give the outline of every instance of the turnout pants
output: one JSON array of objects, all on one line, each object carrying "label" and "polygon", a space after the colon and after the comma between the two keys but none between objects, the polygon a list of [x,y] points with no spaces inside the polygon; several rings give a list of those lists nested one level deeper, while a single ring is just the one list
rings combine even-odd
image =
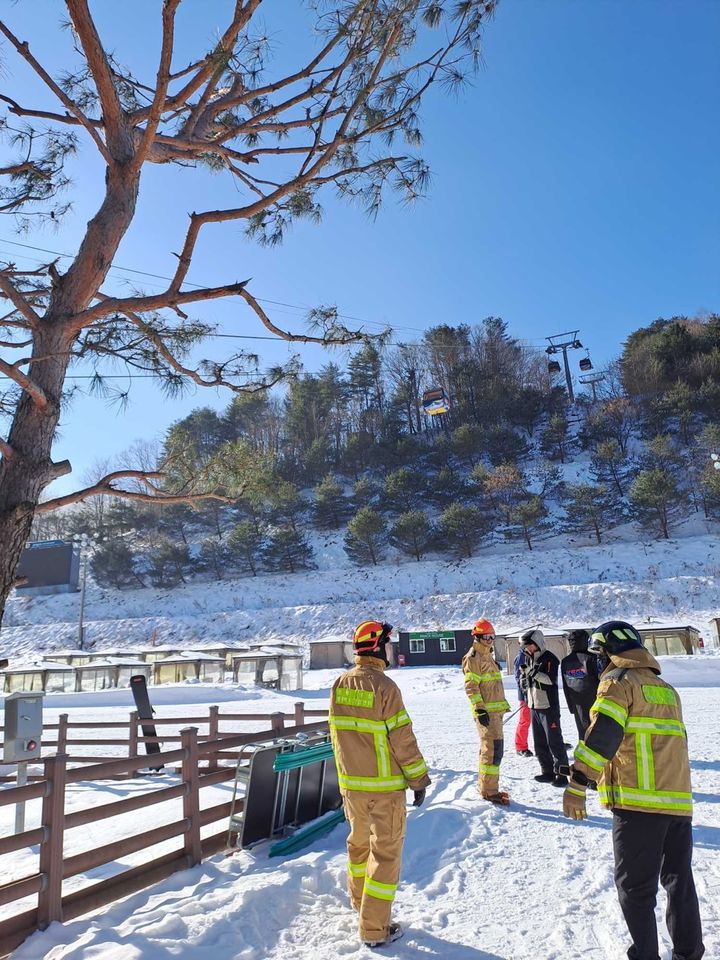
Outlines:
[{"label": "turnout pants", "polygon": [[657,931],[654,911],[659,880],[667,892],[666,922],[673,945],[672,960],[700,960],[704,953],[698,903],[692,871],[692,824],[690,818],[660,813],[614,810],[613,815],[613,844],[615,863],[615,879],[620,905],[633,943],[627,953],[629,960],[659,960]]},{"label": "turnout pants", "polygon": [[352,905],[359,915],[359,934],[361,941],[380,941],[387,937],[392,905],[399,881],[402,851],[406,824],[406,803],[405,790],[376,793],[349,791],[343,793],[345,814],[351,828],[347,842],[348,856],[348,889]]},{"label": "turnout pants", "polygon": [[540,765],[542,774],[554,774],[559,764],[568,765],[568,758],[562,735],[559,712],[551,710],[542,710],[532,709],[532,730],[535,753]]},{"label": "turnout pants", "polygon": [[517,751],[529,750],[528,737],[531,722],[530,709],[525,701],[520,701],[518,719],[515,734],[515,747]]},{"label": "turnout pants", "polygon": [[502,714],[491,712],[489,726],[485,727],[476,720],[476,726],[480,739],[478,778],[479,791],[483,797],[488,797],[497,793],[499,789],[499,775],[504,749]]}]

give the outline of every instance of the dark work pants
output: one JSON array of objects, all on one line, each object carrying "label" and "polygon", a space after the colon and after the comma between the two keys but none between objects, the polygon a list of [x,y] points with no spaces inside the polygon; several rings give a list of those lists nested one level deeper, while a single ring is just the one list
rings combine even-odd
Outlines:
[{"label": "dark work pants", "polygon": [[658,813],[616,810],[613,817],[613,843],[615,862],[615,880],[620,904],[632,941],[627,957],[631,960],[659,960],[657,931],[654,911],[659,880],[667,892],[668,899],[666,920],[673,946],[672,960],[700,960],[704,953],[698,902],[692,872],[692,824],[690,818]]},{"label": "dark work pants", "polygon": [[568,765],[568,758],[562,735],[559,712],[552,710],[541,710],[531,709],[532,728],[535,753],[539,761],[542,773],[549,774],[554,773],[559,764]]},{"label": "dark work pants", "polygon": [[590,723],[589,707],[586,708],[584,704],[574,704],[572,710],[573,716],[577,728],[579,740],[583,740],[587,729]]}]

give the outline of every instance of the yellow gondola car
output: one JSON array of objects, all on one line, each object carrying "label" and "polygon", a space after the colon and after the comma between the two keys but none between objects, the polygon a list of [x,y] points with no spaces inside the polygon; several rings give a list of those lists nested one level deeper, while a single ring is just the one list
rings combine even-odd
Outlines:
[{"label": "yellow gondola car", "polygon": [[430,416],[447,413],[451,407],[447,396],[442,388],[433,388],[423,393],[422,404],[425,413]]}]

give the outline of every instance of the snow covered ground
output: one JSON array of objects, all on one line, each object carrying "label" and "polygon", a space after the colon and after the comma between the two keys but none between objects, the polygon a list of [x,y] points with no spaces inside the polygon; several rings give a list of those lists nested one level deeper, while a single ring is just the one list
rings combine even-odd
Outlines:
[{"label": "snow covered ground", "polygon": [[[615,617],[639,622],[650,616],[695,625],[710,640],[709,620],[720,613],[720,560],[717,537],[705,534],[664,541],[617,542],[601,546],[558,545],[559,538],[530,551],[513,546],[496,546],[467,561],[441,560],[389,562],[368,569],[350,565],[337,535],[314,538],[318,569],[292,575],[278,574],[224,581],[194,583],[171,590],[147,589],[120,591],[88,585],[84,620],[86,640],[97,647],[148,645],[154,632],[158,643],[182,644],[189,650],[206,644],[289,639],[307,643],[308,639],[349,635],[356,624],[371,615],[389,620],[399,629],[467,628],[480,615],[489,617],[499,630],[512,630],[535,623],[596,623]],[[0,637],[0,651],[21,658],[77,645],[79,594],[42,598],[15,597],[8,605]]]},{"label": "snow covered ground", "polygon": [[[620,960],[625,956],[626,936],[613,885],[609,817],[590,796],[590,819],[581,825],[561,818],[561,791],[535,783],[536,761],[517,757],[512,748],[513,718],[508,726],[501,783],[512,794],[512,806],[500,810],[480,800],[476,790],[477,739],[457,668],[406,668],[395,672],[434,780],[423,808],[409,810],[402,882],[394,911],[407,930],[404,938],[381,952],[384,957],[410,960]],[[345,839],[348,828],[344,825],[284,862],[268,859],[266,846],[225,858],[220,855],[97,913],[39,932],[13,953],[13,960],[163,960],[175,957],[215,960],[366,960],[377,955],[358,943],[345,892]],[[688,729],[695,795],[695,874],[703,916],[708,959],[720,956],[720,758],[717,746],[717,718],[720,712],[720,656],[706,654],[695,658],[664,658],[664,675],[680,689]],[[327,691],[336,671],[314,671],[305,675],[309,688],[300,694],[252,693],[251,703],[238,689],[186,685],[158,690],[160,715],[190,713],[201,703],[224,702],[241,712],[278,710],[301,698],[314,707],[327,703]],[[109,705],[102,694],[48,697],[48,710],[69,712],[72,718],[114,716],[127,710],[119,690]],[[114,799],[127,785],[98,786],[98,803]],[[107,842],[118,825],[100,825],[93,842]],[[662,960],[670,957],[668,938],[661,921],[662,893],[657,914],[662,932]],[[88,786],[77,785],[74,802],[86,805]],[[574,725],[564,713],[565,738],[575,743]],[[13,876],[23,875],[21,854],[9,866]],[[203,805],[221,802],[217,794],[203,798]],[[515,699],[509,678],[506,684],[512,703]],[[0,830],[8,828],[6,807]],[[8,880],[7,858],[1,862]]]}]

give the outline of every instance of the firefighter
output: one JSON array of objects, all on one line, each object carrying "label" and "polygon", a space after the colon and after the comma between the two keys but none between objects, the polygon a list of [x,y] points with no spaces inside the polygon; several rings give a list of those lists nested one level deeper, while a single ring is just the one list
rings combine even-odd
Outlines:
[{"label": "firefighter", "polygon": [[661,666],[644,647],[636,628],[622,620],[605,622],[592,633],[589,649],[608,655],[611,662],[601,677],[586,736],[577,746],[563,803],[563,815],[576,820],[586,819],[586,787],[597,785],[602,805],[612,810],[615,880],[619,901],[633,943],[628,951],[629,960],[659,960],[655,910],[658,881],[666,888],[668,899],[666,919],[673,946],[673,960],[700,960],[704,952],[699,908],[692,871],[692,795],[686,734],[678,691],[660,678]]},{"label": "firefighter", "polygon": [[463,659],[462,664],[466,692],[472,707],[480,741],[478,784],[480,793],[483,798],[499,805],[508,805],[510,801],[508,793],[499,790],[499,773],[504,748],[502,716],[511,709],[505,697],[500,669],[493,656],[494,627],[487,619],[479,619],[472,629],[473,644]]},{"label": "firefighter", "polygon": [[528,705],[530,709],[535,753],[540,764],[541,772],[533,778],[539,782],[546,782],[558,787],[566,787],[568,778],[558,769],[569,764],[561,729],[558,683],[559,659],[545,647],[544,635],[540,629],[532,628],[523,633],[520,638],[521,648],[525,655],[524,661],[520,666],[520,685],[526,693]]},{"label": "firefighter", "polygon": [[393,900],[398,886],[406,821],[405,792],[409,787],[414,793],[413,807],[422,805],[430,779],[398,687],[384,672],[388,662],[386,650],[392,628],[389,624],[367,619],[356,628],[353,639],[355,665],[336,680],[332,688],[329,720],[341,793],[350,830],[348,841],[348,889],[352,905],[359,915],[359,937],[367,946],[378,947],[402,937],[401,925],[390,920]]},{"label": "firefighter", "polygon": [[578,629],[568,632],[567,639],[572,652],[561,661],[560,669],[565,697],[569,710],[574,717],[579,739],[583,739],[590,721],[590,710],[595,701],[599,679],[597,655],[587,651],[590,635],[586,630]]}]

